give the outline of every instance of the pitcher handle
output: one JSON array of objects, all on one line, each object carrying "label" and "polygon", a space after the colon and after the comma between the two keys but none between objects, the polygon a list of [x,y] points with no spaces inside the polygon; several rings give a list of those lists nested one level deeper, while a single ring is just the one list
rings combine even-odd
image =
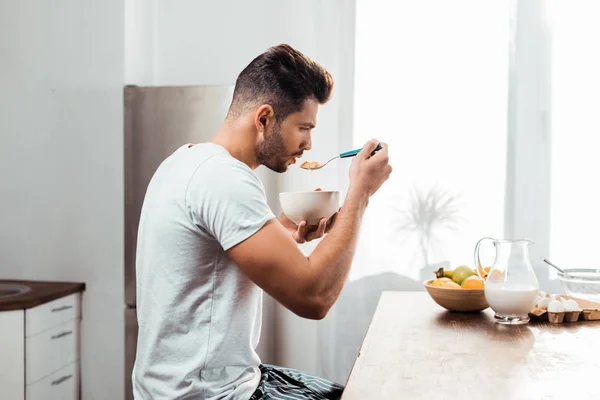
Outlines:
[{"label": "pitcher handle", "polygon": [[475,247],[474,254],[476,271],[478,276],[484,281],[485,281],[486,277],[483,273],[482,275],[483,268],[481,264],[480,256],[479,253],[480,247],[483,241],[488,240],[493,241],[491,242],[496,242],[496,240],[492,238],[488,237],[484,237],[478,241]]}]

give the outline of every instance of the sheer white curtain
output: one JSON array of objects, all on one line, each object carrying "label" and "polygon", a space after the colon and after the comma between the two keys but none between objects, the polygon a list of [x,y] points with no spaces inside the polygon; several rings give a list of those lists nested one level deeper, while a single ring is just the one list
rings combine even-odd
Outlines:
[{"label": "sheer white curtain", "polygon": [[551,150],[552,186],[550,252],[552,261],[566,268],[600,268],[600,261],[591,251],[597,247],[600,237],[598,230],[600,223],[600,195],[598,173],[600,169],[600,23],[600,2],[591,0],[553,1],[550,12],[553,28],[552,65],[552,145]]}]

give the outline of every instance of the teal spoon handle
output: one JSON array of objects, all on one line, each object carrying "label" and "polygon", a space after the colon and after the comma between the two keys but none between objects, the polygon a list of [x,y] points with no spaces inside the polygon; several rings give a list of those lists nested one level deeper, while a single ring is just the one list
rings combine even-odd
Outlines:
[{"label": "teal spoon handle", "polygon": [[[362,149],[357,149],[345,152],[340,154],[339,158],[346,158],[355,156],[363,149],[361,148]],[[373,154],[382,148],[381,144],[378,144],[374,151],[373,150]]]}]

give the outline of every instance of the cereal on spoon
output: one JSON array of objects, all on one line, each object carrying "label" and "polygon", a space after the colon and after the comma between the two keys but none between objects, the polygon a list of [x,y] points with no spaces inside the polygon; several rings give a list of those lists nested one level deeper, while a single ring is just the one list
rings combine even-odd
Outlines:
[{"label": "cereal on spoon", "polygon": [[302,163],[300,167],[306,169],[316,169],[320,167],[321,165],[319,162],[315,161],[309,162],[311,161],[306,161]]}]

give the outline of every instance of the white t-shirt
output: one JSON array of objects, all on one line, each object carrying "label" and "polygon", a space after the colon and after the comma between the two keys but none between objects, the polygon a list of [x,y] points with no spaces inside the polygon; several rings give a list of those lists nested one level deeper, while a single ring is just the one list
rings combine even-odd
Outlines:
[{"label": "white t-shirt", "polygon": [[137,310],[139,326],[137,353],[132,379],[135,399],[248,399],[257,387],[260,379],[259,358],[255,351],[260,335],[262,300],[262,291],[229,258],[225,251],[256,233],[274,215],[267,204],[264,186],[248,166],[234,158],[223,148],[210,142],[190,147],[186,145],[176,151],[159,166],[148,187],[142,209],[138,234],[136,271],[137,277]]}]

